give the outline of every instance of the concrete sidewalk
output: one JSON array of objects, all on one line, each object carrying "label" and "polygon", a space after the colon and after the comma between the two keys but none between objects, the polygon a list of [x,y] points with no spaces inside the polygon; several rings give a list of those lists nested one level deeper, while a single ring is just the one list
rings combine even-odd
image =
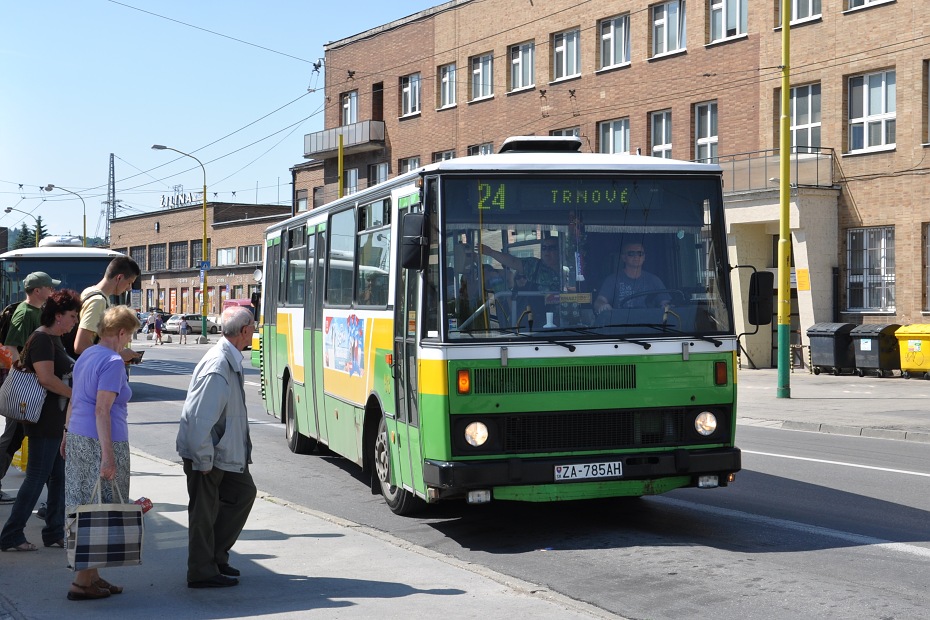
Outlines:
[{"label": "concrete sidewalk", "polygon": [[[41,547],[42,521],[33,515],[25,531],[28,540],[41,546],[37,553],[0,553],[0,620],[90,617],[97,618],[365,618],[407,618],[425,614],[445,620],[531,617],[536,619],[611,618],[617,617],[535,585],[441,555],[374,530],[290,504],[260,492],[245,530],[231,553],[231,564],[242,571],[239,587],[197,591],[186,587],[187,527],[185,478],[180,465],[133,451],[131,495],[150,497],[155,507],[147,514],[142,566],[101,570],[107,579],[126,588],[124,593],[95,601],[68,601],[66,595],[73,574],[66,566],[66,551]],[[4,479],[4,489],[14,493],[21,483],[24,474],[13,467]],[[0,523],[7,521],[12,505],[0,507]]]}]

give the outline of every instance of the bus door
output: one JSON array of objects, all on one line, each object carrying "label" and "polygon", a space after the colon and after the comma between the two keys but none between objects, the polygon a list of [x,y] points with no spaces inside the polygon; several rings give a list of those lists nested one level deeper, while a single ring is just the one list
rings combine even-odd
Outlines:
[{"label": "bus door", "polygon": [[[419,282],[419,272],[399,267],[395,301],[393,369],[395,382],[397,434],[400,438],[399,452],[395,461],[400,467],[400,475],[394,483],[399,486],[413,487],[414,479],[422,476],[422,468],[414,468],[413,457],[420,454],[419,445],[419,420],[417,384],[417,317]],[[390,449],[397,450],[398,444],[393,444]],[[416,442],[416,448],[412,447],[412,442]]]},{"label": "bus door", "polygon": [[308,287],[307,304],[305,310],[305,326],[308,341],[305,356],[306,374],[305,379],[311,417],[315,420],[316,438],[320,441],[328,444],[328,435],[326,417],[323,413],[322,387],[323,355],[322,313],[324,289],[324,275],[323,262],[320,257],[325,257],[325,226],[320,226],[318,230],[308,229]]},{"label": "bus door", "polygon": [[282,270],[283,250],[280,236],[268,240],[265,277],[267,282],[263,311],[264,319],[261,348],[262,362],[262,376],[266,410],[276,417],[280,417],[282,412],[281,405],[282,401],[280,367],[277,360],[279,349],[277,330],[277,310],[282,287],[280,283],[281,273],[287,270]]}]

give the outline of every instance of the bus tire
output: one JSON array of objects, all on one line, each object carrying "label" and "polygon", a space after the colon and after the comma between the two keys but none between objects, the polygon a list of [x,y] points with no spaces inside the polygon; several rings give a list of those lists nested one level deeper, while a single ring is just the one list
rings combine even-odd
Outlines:
[{"label": "bus tire", "polygon": [[285,429],[287,444],[291,452],[297,454],[309,454],[315,447],[316,442],[308,437],[300,434],[296,427],[296,416],[293,379],[288,381],[285,411]]},{"label": "bus tire", "polygon": [[411,493],[390,483],[391,475],[390,443],[388,439],[385,417],[381,415],[377,433],[374,442],[374,451],[373,456],[374,472],[380,485],[382,495],[386,503],[393,513],[403,516],[412,514],[422,509],[424,502]]}]

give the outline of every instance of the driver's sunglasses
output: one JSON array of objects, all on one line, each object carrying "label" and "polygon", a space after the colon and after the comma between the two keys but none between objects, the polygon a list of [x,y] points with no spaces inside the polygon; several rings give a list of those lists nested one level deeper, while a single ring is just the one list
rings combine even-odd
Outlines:
[{"label": "driver's sunglasses", "polygon": [[645,255],[645,252],[641,250],[637,250],[639,251],[628,251],[624,254],[629,257],[641,257]]}]

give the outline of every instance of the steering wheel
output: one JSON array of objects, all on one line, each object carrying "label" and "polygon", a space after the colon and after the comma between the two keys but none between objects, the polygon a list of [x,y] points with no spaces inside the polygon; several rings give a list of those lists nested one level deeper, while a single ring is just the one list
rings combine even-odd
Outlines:
[{"label": "steering wheel", "polygon": [[[676,301],[683,305],[685,298],[683,292],[676,289],[654,289],[656,290],[642,291],[629,295],[618,301],[613,309],[623,309],[627,308],[626,304],[635,299],[652,296],[656,297],[664,295],[668,296],[670,299],[669,303],[675,303]],[[645,307],[661,307],[654,304]]]}]

